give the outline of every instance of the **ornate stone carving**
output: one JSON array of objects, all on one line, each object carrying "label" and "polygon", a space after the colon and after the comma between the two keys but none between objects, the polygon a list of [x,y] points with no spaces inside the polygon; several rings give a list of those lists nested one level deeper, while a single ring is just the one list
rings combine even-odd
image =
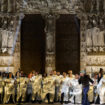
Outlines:
[{"label": "ornate stone carving", "polygon": [[46,23],[45,29],[46,37],[46,65],[45,69],[48,74],[49,74],[51,70],[55,70],[55,33],[56,19],[59,17],[57,15],[47,14],[45,15],[43,15],[45,19]]}]

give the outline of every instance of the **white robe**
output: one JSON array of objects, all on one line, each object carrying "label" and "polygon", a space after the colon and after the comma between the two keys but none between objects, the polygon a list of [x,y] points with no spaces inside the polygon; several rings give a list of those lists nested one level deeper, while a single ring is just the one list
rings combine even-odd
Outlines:
[{"label": "white robe", "polygon": [[75,95],[75,103],[76,103],[80,104],[82,101],[82,85],[79,84],[78,79],[73,79],[72,82],[73,92],[71,92],[69,93],[73,95],[70,99],[71,102],[74,103],[74,100],[73,99]]},{"label": "white robe", "polygon": [[97,91],[99,95],[100,99],[100,104],[105,104],[105,79],[102,78],[97,86]]},{"label": "white robe", "polygon": [[61,93],[64,93],[64,101],[68,101],[68,97],[69,89],[69,78],[67,77],[65,78],[62,79],[62,80]]}]

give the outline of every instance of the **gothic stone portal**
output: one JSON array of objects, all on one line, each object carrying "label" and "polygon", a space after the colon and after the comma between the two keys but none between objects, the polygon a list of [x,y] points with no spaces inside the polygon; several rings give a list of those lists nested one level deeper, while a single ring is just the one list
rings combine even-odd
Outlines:
[{"label": "gothic stone portal", "polygon": [[[26,15],[24,19],[23,20],[21,32],[21,68],[24,72],[28,73],[33,70],[35,70],[41,73],[44,73],[45,69],[45,51],[46,47],[45,42],[45,36],[46,36],[44,31],[45,29],[45,22],[42,18],[41,15]],[[78,20],[74,20],[76,19],[74,15],[61,15],[59,19],[57,19],[56,23],[55,27],[56,25],[56,54],[55,52],[56,58],[56,70],[61,72],[66,71],[70,69],[72,69],[74,73],[76,73],[80,71],[80,42],[79,38],[80,36],[78,28],[78,26],[76,23],[76,21],[79,25],[79,21]],[[65,19],[66,17],[66,21]]]}]

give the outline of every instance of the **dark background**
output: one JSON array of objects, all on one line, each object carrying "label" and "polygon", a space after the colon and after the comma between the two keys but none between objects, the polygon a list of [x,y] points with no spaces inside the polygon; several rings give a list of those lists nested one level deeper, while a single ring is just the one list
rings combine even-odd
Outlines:
[{"label": "dark background", "polygon": [[[21,30],[21,69],[26,73],[28,73],[32,71],[33,69],[40,72],[40,73],[44,73],[45,69],[45,34],[44,32],[45,22],[41,16],[42,15],[26,15],[24,19],[23,20]],[[79,20],[73,15],[61,15],[59,19],[57,20],[56,25],[56,70],[61,72],[66,71],[66,72],[71,69],[72,69],[74,73],[76,73],[80,71],[80,36],[79,31],[80,27],[78,27]]]},{"label": "dark background", "polygon": [[43,18],[42,19],[41,15],[26,15],[24,19],[23,20],[21,30],[21,69],[26,73],[28,73],[32,71],[33,69],[40,72],[41,73],[45,71],[44,69],[45,67],[45,63],[44,58],[45,60],[44,56],[45,58],[45,35],[44,30],[45,24]]},{"label": "dark background", "polygon": [[65,71],[67,72],[69,70],[73,70],[73,73],[79,73],[80,69],[80,21],[74,16],[76,15],[61,15],[59,19],[57,20],[56,27],[56,67],[57,71],[61,71],[61,72]]}]

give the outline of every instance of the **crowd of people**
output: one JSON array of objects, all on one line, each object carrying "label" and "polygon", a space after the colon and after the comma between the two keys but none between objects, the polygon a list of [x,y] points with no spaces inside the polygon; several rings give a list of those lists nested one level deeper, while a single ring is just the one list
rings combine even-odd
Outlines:
[{"label": "crowd of people", "polygon": [[53,103],[58,102],[67,104],[70,103],[76,104],[89,105],[90,103],[101,104],[105,104],[105,76],[102,69],[101,68],[99,73],[94,73],[91,78],[90,76],[86,74],[85,70],[81,71],[80,74],[77,74],[73,75],[72,70],[69,70],[68,73],[64,72],[62,74],[59,72],[54,71],[56,70],[51,71],[49,75],[46,74],[46,73],[42,75],[37,72],[34,69],[28,76],[24,75],[23,71],[18,71],[14,77],[12,73],[0,73],[0,102],[5,104],[10,103],[18,103],[29,102],[36,103],[36,102],[40,103],[44,102],[45,103]]}]

